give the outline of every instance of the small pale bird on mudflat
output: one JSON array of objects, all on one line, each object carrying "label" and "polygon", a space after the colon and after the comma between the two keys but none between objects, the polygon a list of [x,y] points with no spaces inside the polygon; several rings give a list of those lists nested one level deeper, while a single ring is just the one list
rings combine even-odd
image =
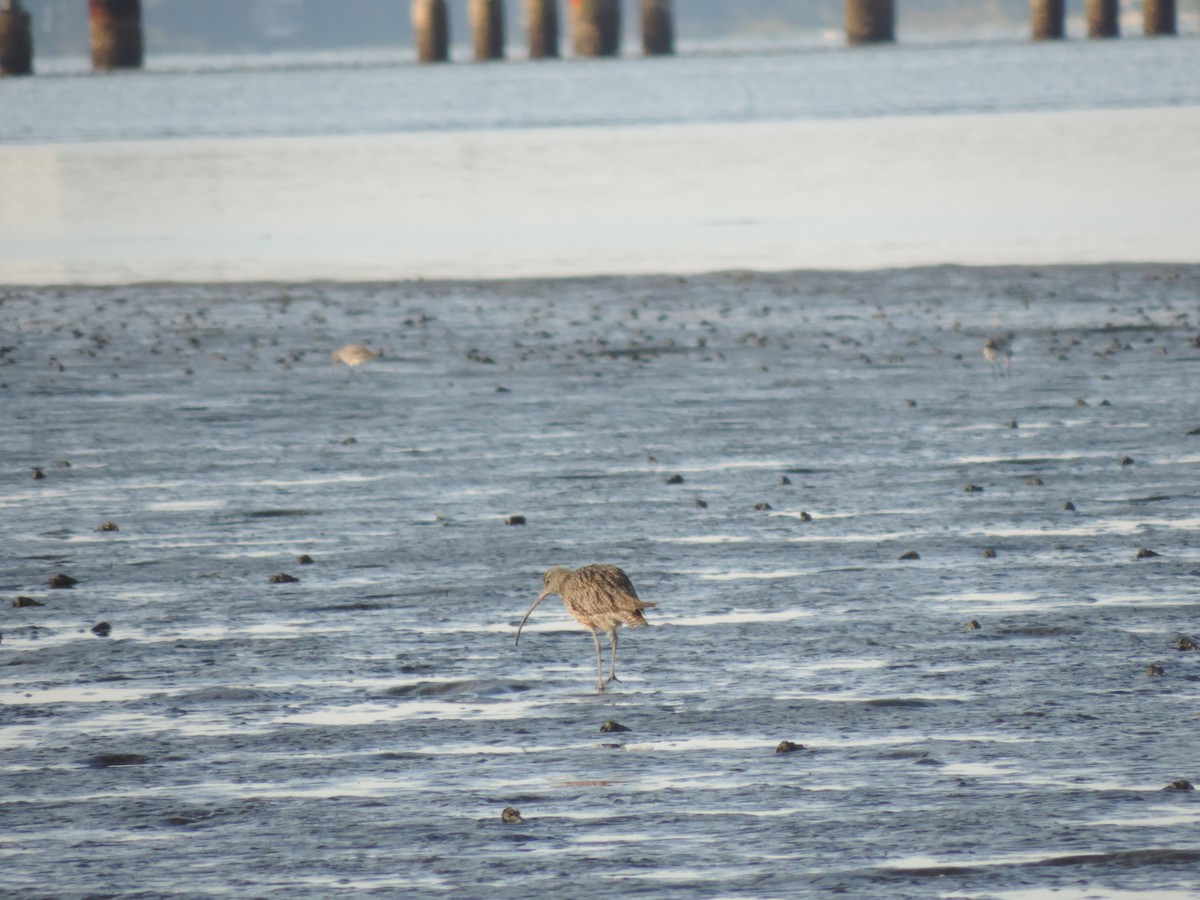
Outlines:
[{"label": "small pale bird on mudflat", "polygon": [[1012,351],[1011,344],[1012,334],[1001,337],[988,337],[983,346],[983,356],[990,364],[994,375],[999,374],[1002,364],[1004,374],[1011,376],[1011,369]]},{"label": "small pale bird on mudflat", "polygon": [[339,361],[352,368],[356,367],[364,363],[378,358],[380,354],[361,344],[347,344],[331,353],[332,362],[336,365]]},{"label": "small pale bird on mudflat", "polygon": [[[604,692],[608,683],[615,680],[615,660],[617,648],[617,630],[622,624],[632,628],[648,625],[642,611],[657,604],[640,600],[627,574],[616,566],[605,564],[591,564],[572,570],[560,567],[551,568],[543,574],[544,589],[525,614],[517,629],[516,642],[519,643],[521,629],[532,612],[544,598],[552,594],[559,595],[571,616],[592,634],[595,644],[598,676],[597,691]],[[601,644],[598,635],[602,630],[609,635],[611,652],[610,672],[606,680],[603,675]]]}]

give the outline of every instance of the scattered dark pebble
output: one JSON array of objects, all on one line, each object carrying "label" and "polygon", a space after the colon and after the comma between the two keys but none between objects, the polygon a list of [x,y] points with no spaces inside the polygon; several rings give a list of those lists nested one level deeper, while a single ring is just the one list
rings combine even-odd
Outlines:
[{"label": "scattered dark pebble", "polygon": [[1025,483],[1030,486],[1044,486],[1044,481],[1039,477],[1035,476],[1030,478]]},{"label": "scattered dark pebble", "polygon": [[1179,779],[1166,786],[1163,790],[1180,791],[1194,791],[1195,789],[1191,783],[1185,779]]},{"label": "scattered dark pebble", "polygon": [[506,807],[501,814],[501,821],[505,824],[524,824],[525,820],[517,809],[513,807]]},{"label": "scattered dark pebble", "polygon": [[342,440],[341,443],[343,445],[354,445],[358,443],[357,439],[353,435]]},{"label": "scattered dark pebble", "polygon": [[66,460],[60,460],[55,462],[55,467],[65,469],[73,467],[70,462]]},{"label": "scattered dark pebble", "polygon": [[760,511],[772,510],[772,508],[770,504],[766,502],[760,502],[755,504],[754,509]]},{"label": "scattered dark pebble", "polygon": [[112,626],[107,621],[103,621],[96,624],[90,629],[93,634],[102,637],[107,637],[111,634]]},{"label": "scattered dark pebble", "polygon": [[986,548],[982,551],[982,557],[986,559],[993,559],[997,558],[997,553],[995,549],[990,547]]},{"label": "scattered dark pebble", "polygon": [[918,552],[914,550],[911,550],[906,552],[898,557],[899,560],[920,560],[921,558]]},{"label": "scattered dark pebble", "polygon": [[810,522],[814,519],[809,512],[805,511],[801,511],[798,517],[800,521],[805,522]]},{"label": "scattered dark pebble", "polygon": [[511,390],[509,388],[502,386],[497,386],[494,392],[500,394],[505,393],[511,393]]},{"label": "scattered dark pebble", "polygon": [[779,743],[775,749],[775,754],[784,754],[799,751],[805,749],[803,745],[788,740],[784,740]]},{"label": "scattered dark pebble", "polygon": [[670,484],[680,484],[684,483],[684,479],[680,474],[675,474],[668,477],[665,481],[665,483]]},{"label": "scattered dark pebble", "polygon": [[1145,667],[1145,674],[1152,677],[1159,677],[1163,676],[1165,671],[1163,667],[1155,664],[1150,664]]},{"label": "scattered dark pebble", "polygon": [[107,520],[93,530],[99,532],[114,532],[119,531],[119,526],[115,522]]},{"label": "scattered dark pebble", "polygon": [[294,576],[283,572],[280,572],[269,576],[269,583],[277,584],[284,583],[298,583],[299,579]]},{"label": "scattered dark pebble", "polygon": [[504,518],[504,524],[510,526],[527,525],[526,517],[522,515],[512,515]]},{"label": "scattered dark pebble", "polygon": [[697,508],[703,509],[708,507],[707,502],[699,498],[694,499],[694,506]]},{"label": "scattered dark pebble", "polygon": [[964,486],[964,491],[970,493],[984,492],[984,487],[971,483],[969,483]]},{"label": "scattered dark pebble", "polygon": [[977,620],[972,619],[964,624],[963,629],[966,631],[980,630],[982,626],[980,624]]},{"label": "scattered dark pebble", "polygon": [[40,480],[46,477],[43,471],[40,467],[32,467],[32,478],[35,480]]},{"label": "scattered dark pebble", "polygon": [[1187,432],[1187,436],[1200,436],[1200,427],[1196,427]]},{"label": "scattered dark pebble", "polygon": [[630,728],[612,720],[605,720],[600,726],[600,731],[603,733],[611,733],[628,732],[632,730]]},{"label": "scattered dark pebble", "polygon": [[1119,463],[1123,466],[1134,465],[1134,459],[1128,456],[1124,456]]},{"label": "scattered dark pebble", "polygon": [[1136,554],[1136,559],[1142,559],[1158,557],[1160,554],[1153,550],[1148,548],[1140,548]]},{"label": "scattered dark pebble", "polygon": [[780,477],[779,484],[782,485],[788,485],[793,484],[788,476],[785,475]]},{"label": "scattered dark pebble", "polygon": [[90,768],[103,768],[149,764],[150,759],[143,755],[132,753],[105,753],[94,755],[88,759],[87,764]]},{"label": "scattered dark pebble", "polygon": [[1016,419],[1011,419],[1006,423],[1006,427],[1014,430],[1019,428],[1019,425]]},{"label": "scattered dark pebble", "polygon": [[1075,403],[1075,407],[1086,407],[1089,405],[1084,398],[1076,398]]},{"label": "scattered dark pebble", "polygon": [[1195,651],[1199,649],[1196,643],[1191,639],[1185,636],[1181,636],[1177,641],[1175,645],[1177,650],[1184,651]]},{"label": "scattered dark pebble", "polygon": [[1076,511],[1076,505],[1070,500],[1066,500],[1061,508],[1065,511]]},{"label": "scattered dark pebble", "polygon": [[908,399],[905,401],[908,408],[916,408],[918,404],[916,400],[912,399]]},{"label": "scattered dark pebble", "polygon": [[13,608],[21,608],[40,607],[46,605],[28,596],[19,596],[13,599],[12,604]]},{"label": "scattered dark pebble", "polygon": [[309,565],[314,563],[313,559],[310,555],[306,554],[301,554],[296,557],[296,563],[302,565]]},{"label": "scattered dark pebble", "polygon": [[49,587],[56,589],[66,589],[71,588],[77,584],[77,580],[63,573],[56,573],[47,580]]}]

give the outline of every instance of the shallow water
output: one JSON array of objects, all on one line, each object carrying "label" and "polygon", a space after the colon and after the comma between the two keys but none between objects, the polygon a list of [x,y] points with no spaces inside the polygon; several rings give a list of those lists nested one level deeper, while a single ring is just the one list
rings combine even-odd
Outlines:
[{"label": "shallow water", "polygon": [[1196,261],[1200,238],[1200,43],[1194,31],[1177,39],[1031,43],[1026,40],[756,52],[742,46],[669,58],[420,67],[384,57],[153,61],[147,71],[98,76],[60,72],[4,83],[0,154],[0,284],[118,284],[142,281],[357,280],[690,273],[725,269],[866,268],[954,263],[967,265]]},{"label": "shallow water", "polygon": [[[8,289],[0,299],[0,451],[10,464],[0,500],[7,528],[0,597],[33,596],[45,607],[0,609],[0,865],[12,896],[159,895],[561,895],[581,878],[595,896],[953,896],[958,897],[1127,896],[1200,891],[1197,795],[1161,789],[1176,779],[1198,780],[1195,737],[1200,657],[1172,646],[1196,628],[1200,566],[1196,379],[1200,268],[1120,266],[493,282]],[[597,696],[591,642],[552,598],[535,612],[517,648],[512,637],[549,564],[619,563],[654,608],[650,628],[623,633],[615,689]],[[352,372],[329,364],[329,351],[352,339],[383,346],[386,357]],[[1014,331],[1012,377],[993,376],[979,351],[987,334]],[[143,764],[99,767],[101,754],[139,754]],[[70,591],[45,588],[59,570],[80,580]],[[521,809],[526,825],[500,823],[507,805]],[[777,756],[784,738],[807,749]],[[601,734],[609,718],[632,731]],[[267,583],[280,570],[300,583]]]}]

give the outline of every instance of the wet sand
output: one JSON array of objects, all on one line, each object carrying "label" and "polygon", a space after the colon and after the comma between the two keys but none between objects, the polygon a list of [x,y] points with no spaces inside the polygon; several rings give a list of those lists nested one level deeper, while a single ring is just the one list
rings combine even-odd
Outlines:
[{"label": "wet sand", "polygon": [[[7,461],[0,507],[9,526],[0,563],[0,854],[10,895],[71,897],[138,890],[150,895],[255,896],[559,894],[577,878],[596,896],[883,896],[1033,897],[1058,887],[1138,894],[1199,889],[1196,794],[1163,787],[1200,778],[1194,742],[1200,653],[1176,648],[1198,628],[1200,408],[1200,266],[1116,264],[493,281],[4,288],[0,295],[0,456]],[[597,696],[591,641],[550,598],[512,639],[548,565],[619,564],[656,608],[620,642],[619,685]],[[994,374],[981,353],[986,337],[1012,335],[1012,377]],[[353,370],[331,363],[330,352],[354,341],[385,352]],[[71,589],[46,585],[59,571],[79,580]],[[632,731],[600,733],[607,719]]]},{"label": "wet sand", "polygon": [[600,273],[688,273],[718,269],[870,268],[946,264],[1102,263],[1108,260],[1196,262],[1200,238],[1200,106],[884,116],[852,119],[471,130],[407,134],[180,139],[0,147],[0,192],[11,201],[0,209],[0,282],[121,284],[140,281],[363,280],[434,278],[512,278]]}]

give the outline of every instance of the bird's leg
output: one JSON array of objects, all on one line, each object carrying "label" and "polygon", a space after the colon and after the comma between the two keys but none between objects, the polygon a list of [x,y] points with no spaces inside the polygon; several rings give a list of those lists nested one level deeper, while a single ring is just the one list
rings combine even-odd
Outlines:
[{"label": "bird's leg", "polygon": [[595,644],[598,675],[598,692],[605,692],[605,683],[603,678],[601,648],[597,630],[592,629],[592,634]]},{"label": "bird's leg", "polygon": [[614,681],[619,681],[615,675],[615,660],[617,649],[617,631],[615,627],[609,632],[610,638],[610,650],[611,654],[610,665],[610,675],[605,683],[610,683]]}]

